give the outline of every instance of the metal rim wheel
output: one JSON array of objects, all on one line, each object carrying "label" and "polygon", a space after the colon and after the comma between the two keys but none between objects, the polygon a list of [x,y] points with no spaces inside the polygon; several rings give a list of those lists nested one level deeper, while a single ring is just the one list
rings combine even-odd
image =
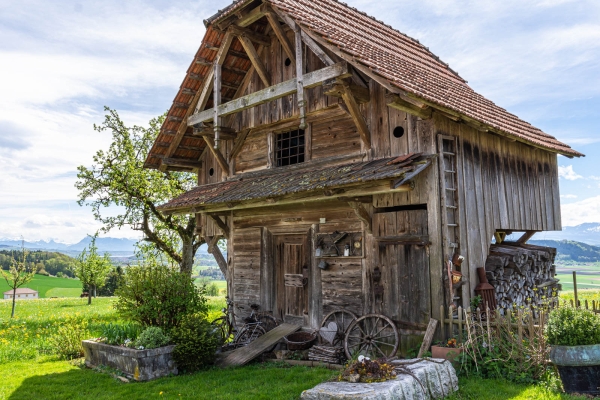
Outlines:
[{"label": "metal rim wheel", "polygon": [[221,344],[224,344],[228,342],[232,339],[232,327],[229,323],[226,316],[222,316],[212,321],[211,324],[217,328],[221,339]]},{"label": "metal rim wheel", "polygon": [[255,316],[256,320],[262,324],[262,326],[265,330],[267,332],[278,326],[278,322],[277,322],[276,318],[269,314],[263,313],[262,313]]},{"label": "metal rim wheel", "polygon": [[[334,346],[342,343],[344,340],[346,332],[349,327],[357,318],[355,314],[347,310],[343,309],[339,309],[331,312],[324,317],[321,324],[321,328],[327,326],[331,322],[335,322],[338,327],[338,331],[336,335],[332,344]],[[319,334],[319,340],[322,344],[323,340]]]},{"label": "metal rim wheel", "polygon": [[370,314],[359,318],[351,324],[346,333],[344,341],[344,348],[347,358],[352,360],[352,356],[362,355],[370,357],[371,359],[388,358],[395,356],[398,349],[399,341],[398,331],[393,321],[385,316],[377,314]]},{"label": "metal rim wheel", "polygon": [[245,346],[266,333],[265,329],[258,323],[254,323],[252,324],[248,324],[244,326],[239,334],[235,339],[234,343],[236,347],[240,347]]}]

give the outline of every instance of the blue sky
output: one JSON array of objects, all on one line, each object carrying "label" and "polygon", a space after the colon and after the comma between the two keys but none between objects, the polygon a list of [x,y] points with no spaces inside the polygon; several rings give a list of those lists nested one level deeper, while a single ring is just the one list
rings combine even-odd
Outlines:
[{"label": "blue sky", "polygon": [[[0,237],[24,237],[29,240],[54,239],[67,242],[77,241],[98,228],[89,210],[76,205],[77,192],[73,186],[78,164],[90,165],[94,151],[108,145],[109,135],[101,136],[93,131],[93,124],[103,121],[103,105],[117,109],[128,124],[143,124],[169,107],[204,33],[203,19],[230,3],[202,1],[121,1],[83,2],[71,1],[3,0],[0,4],[0,228]],[[422,42],[460,74],[475,90],[529,122],[586,154],[582,159],[559,158],[563,226],[600,221],[600,5],[597,0],[476,0],[424,0],[417,2],[410,0],[345,0],[351,5],[379,19]],[[112,232],[114,237],[135,237],[135,233],[129,230]]]}]

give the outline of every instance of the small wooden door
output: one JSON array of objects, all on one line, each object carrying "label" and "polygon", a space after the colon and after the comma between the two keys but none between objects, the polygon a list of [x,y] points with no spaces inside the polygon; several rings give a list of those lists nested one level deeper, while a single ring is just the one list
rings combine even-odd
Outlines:
[{"label": "small wooden door", "polygon": [[375,264],[380,270],[381,274],[380,284],[383,290],[375,299],[375,311],[380,312],[398,323],[398,327],[403,327],[408,329],[427,324],[431,312],[428,244],[427,217],[427,210],[409,210],[396,212],[376,213],[373,218],[373,231],[377,248]]},{"label": "small wooden door", "polygon": [[279,235],[274,237],[275,253],[276,300],[276,309],[277,317],[286,322],[300,324],[304,325],[308,313],[307,278],[307,258],[308,240],[307,235]]}]

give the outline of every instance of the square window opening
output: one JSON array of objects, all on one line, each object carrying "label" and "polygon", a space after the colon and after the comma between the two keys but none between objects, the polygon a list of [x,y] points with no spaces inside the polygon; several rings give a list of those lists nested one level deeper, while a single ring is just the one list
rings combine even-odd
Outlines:
[{"label": "square window opening", "polygon": [[275,164],[277,167],[291,165],[304,162],[305,148],[305,131],[300,129],[278,134],[276,137],[275,158]]}]

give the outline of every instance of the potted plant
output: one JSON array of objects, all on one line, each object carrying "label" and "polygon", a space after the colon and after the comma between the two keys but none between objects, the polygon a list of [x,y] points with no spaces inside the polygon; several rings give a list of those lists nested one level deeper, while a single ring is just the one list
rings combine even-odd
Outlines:
[{"label": "potted plant", "polygon": [[600,395],[600,316],[591,311],[582,309],[563,307],[551,311],[546,328],[547,343],[551,346],[550,355],[550,360],[557,366],[564,390],[568,393],[577,393],[591,395]]},{"label": "potted plant", "polygon": [[446,342],[441,342],[437,345],[433,345],[431,349],[432,353],[432,358],[438,358],[445,359],[453,363],[457,357],[463,352],[462,344],[459,344],[455,338],[451,338]]}]

